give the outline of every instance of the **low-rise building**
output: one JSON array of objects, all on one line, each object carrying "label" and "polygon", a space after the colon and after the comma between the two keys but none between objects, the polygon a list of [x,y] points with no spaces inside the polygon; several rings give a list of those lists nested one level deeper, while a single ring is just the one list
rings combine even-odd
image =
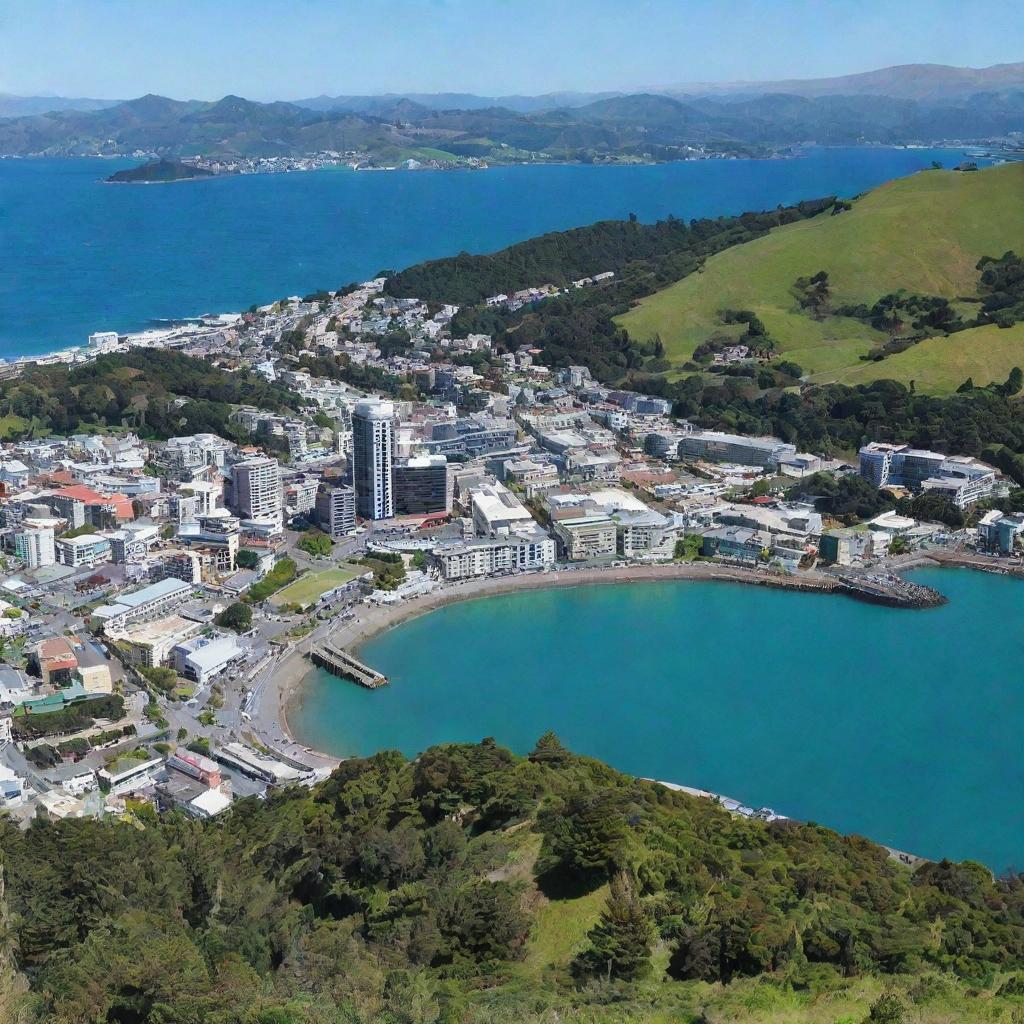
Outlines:
[{"label": "low-rise building", "polygon": [[170,653],[176,671],[202,686],[214,677],[239,660],[246,653],[236,637],[231,635],[212,636],[197,636],[183,641],[175,645]]},{"label": "low-rise building", "polygon": [[771,536],[765,532],[741,526],[724,526],[707,532],[702,536],[701,553],[704,557],[717,557],[748,562],[756,562],[763,559],[766,552],[770,553],[772,543]]},{"label": "low-rise building", "polygon": [[106,788],[110,794],[119,795],[145,789],[153,784],[164,763],[163,758],[158,757],[141,761],[133,758],[122,758],[116,761],[107,768],[100,769],[96,773],[102,787]]},{"label": "low-rise building", "polygon": [[874,554],[876,544],[875,533],[865,528],[852,527],[826,531],[821,537],[819,549],[820,556],[824,561],[845,566]]},{"label": "low-rise building", "polygon": [[440,546],[433,551],[433,557],[446,581],[489,576],[518,571],[534,571],[551,567],[555,561],[555,546],[553,540],[538,530],[535,535],[528,537],[513,536],[506,539],[458,542]]},{"label": "low-rise building", "polygon": [[616,524],[610,517],[602,515],[590,515],[553,520],[553,530],[566,560],[579,561],[614,556],[617,552],[617,531]]},{"label": "low-rise building", "polygon": [[198,634],[203,627],[200,623],[173,614],[162,618],[138,623],[115,631],[108,629],[107,633],[117,644],[131,664],[143,667],[157,667],[170,663],[172,649]]},{"label": "low-rise building", "polygon": [[472,515],[474,526],[478,534],[492,537],[532,525],[534,521],[532,515],[504,485],[494,482],[485,484],[473,490],[471,498]]},{"label": "low-rise building", "polygon": [[58,539],[55,543],[57,559],[62,564],[76,568],[90,568],[108,561],[111,557],[111,547],[108,538],[95,534],[83,534],[78,536]]},{"label": "low-rise building", "polygon": [[998,510],[991,510],[979,520],[977,529],[980,546],[985,550],[1005,554],[1012,554],[1017,548],[1019,539],[1024,532],[1024,513],[1004,513]]},{"label": "low-rise building", "polygon": [[710,461],[773,468],[778,466],[781,460],[796,453],[795,446],[773,437],[751,437],[714,431],[695,431],[684,436],[679,443],[679,457]]},{"label": "low-rise building", "polygon": [[131,623],[152,619],[168,613],[187,599],[192,592],[192,587],[181,580],[169,577],[132,592],[120,594],[115,603],[100,606],[93,611],[92,621],[98,626],[107,630],[120,628]]}]

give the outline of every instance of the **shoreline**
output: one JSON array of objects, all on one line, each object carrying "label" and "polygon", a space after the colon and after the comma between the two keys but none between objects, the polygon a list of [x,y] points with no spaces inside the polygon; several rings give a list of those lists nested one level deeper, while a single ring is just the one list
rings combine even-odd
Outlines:
[{"label": "shoreline", "polygon": [[[522,591],[680,581],[715,582],[845,597],[832,576],[812,570],[798,576],[761,569],[734,566],[711,562],[685,562],[606,568],[574,569],[468,581],[389,605],[356,605],[356,617],[305,637],[287,650],[269,682],[253,707],[254,717],[266,722],[268,710],[264,702],[274,705],[274,724],[287,741],[309,751],[294,734],[288,720],[288,713],[302,697],[302,682],[316,669],[304,658],[315,639],[330,635],[335,642],[357,655],[362,645],[389,629],[449,605]],[[935,561],[919,557],[899,569],[934,566]],[[316,751],[317,756],[331,758],[335,756]]]},{"label": "shoreline", "polygon": [[[810,150],[826,150],[953,151],[962,153],[970,143],[950,145],[939,142],[934,144],[889,144],[865,143],[846,145],[820,145],[802,146],[795,143],[788,147],[800,150],[792,155],[730,157],[718,156],[704,158],[597,163],[552,160],[490,164],[487,169],[530,169],[538,167],[580,167],[596,169],[669,166],[683,164],[750,162],[774,163],[783,160],[797,160],[805,158]],[[162,181],[139,181],[113,182],[103,178],[94,179],[97,184],[176,184],[187,181],[289,174],[357,171],[346,163],[305,169],[253,172],[233,171],[217,172],[208,176],[198,176]],[[53,342],[54,346],[42,352],[16,354],[9,357],[0,356],[0,367],[15,366],[19,371],[32,363],[54,361],[75,362],[74,354],[84,349],[84,345]],[[106,162],[136,159],[122,154],[94,154],[56,157],[39,154],[23,155],[0,155],[0,160],[25,161],[81,160]],[[470,167],[452,168],[422,168],[403,172],[435,171],[441,173],[477,170]],[[187,321],[198,319],[194,314],[166,318],[147,318],[146,323],[156,320]],[[117,334],[132,335],[140,331],[114,327]],[[540,236],[529,236],[508,244],[513,245]],[[373,170],[399,170],[399,168],[373,168]],[[979,158],[994,162],[996,157]],[[86,355],[85,362],[95,357]]]}]

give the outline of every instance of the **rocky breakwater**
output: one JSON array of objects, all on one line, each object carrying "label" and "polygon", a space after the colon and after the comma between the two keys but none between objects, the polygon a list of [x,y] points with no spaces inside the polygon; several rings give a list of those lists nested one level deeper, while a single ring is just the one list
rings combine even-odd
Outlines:
[{"label": "rocky breakwater", "polygon": [[918,609],[938,607],[948,602],[948,598],[933,588],[906,580],[899,576],[887,573],[838,573],[832,573],[837,583],[836,591],[863,601],[890,607]]}]

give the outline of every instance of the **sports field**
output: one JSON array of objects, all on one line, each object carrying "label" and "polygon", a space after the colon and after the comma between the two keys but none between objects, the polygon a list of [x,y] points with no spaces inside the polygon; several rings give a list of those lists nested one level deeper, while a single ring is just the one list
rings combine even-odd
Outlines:
[{"label": "sports field", "polygon": [[356,567],[347,566],[327,569],[317,572],[306,574],[273,595],[273,601],[276,605],[295,604],[306,607],[314,603],[325,593],[356,578],[363,571]]}]

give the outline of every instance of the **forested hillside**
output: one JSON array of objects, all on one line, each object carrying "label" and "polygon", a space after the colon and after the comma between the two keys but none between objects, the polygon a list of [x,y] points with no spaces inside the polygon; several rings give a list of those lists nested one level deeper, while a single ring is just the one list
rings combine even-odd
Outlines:
[{"label": "forested hillside", "polygon": [[128,821],[36,821],[25,833],[6,821],[0,828],[4,882],[0,1002],[8,1019],[28,1024],[106,1021],[122,1024],[300,1024],[304,1022],[639,1021],[890,1021],[1011,1020],[1024,976],[1024,886],[1017,877],[995,881],[980,864],[925,864],[912,871],[875,844],[812,825],[737,819],[711,802],[623,776],[596,762],[569,754],[550,733],[524,759],[493,744],[433,748],[411,763],[393,752],[345,762],[321,785],[238,802],[224,818],[210,823],[138,810]]},{"label": "forested hillside", "polygon": [[602,221],[589,226],[538,236],[491,254],[477,255],[466,253],[418,264],[388,278],[386,292],[396,297],[413,296],[429,301],[470,305],[479,303],[489,296],[547,284],[566,287],[574,280],[612,270],[639,296],[686,275],[707,255],[763,235],[773,228],[812,217],[833,206],[833,198],[810,201],[772,211],[690,221],[673,218],[647,225],[635,221]]},{"label": "forested hillside", "polygon": [[232,405],[248,404],[274,412],[298,407],[300,400],[294,392],[249,371],[229,372],[197,358],[166,350],[146,349],[99,357],[91,362],[72,367],[63,364],[29,367],[19,377],[0,383],[0,436],[23,437],[47,433],[68,434],[100,427],[129,427],[144,437],[161,439],[186,433],[210,431],[229,438],[239,436],[236,426],[228,421]]}]

